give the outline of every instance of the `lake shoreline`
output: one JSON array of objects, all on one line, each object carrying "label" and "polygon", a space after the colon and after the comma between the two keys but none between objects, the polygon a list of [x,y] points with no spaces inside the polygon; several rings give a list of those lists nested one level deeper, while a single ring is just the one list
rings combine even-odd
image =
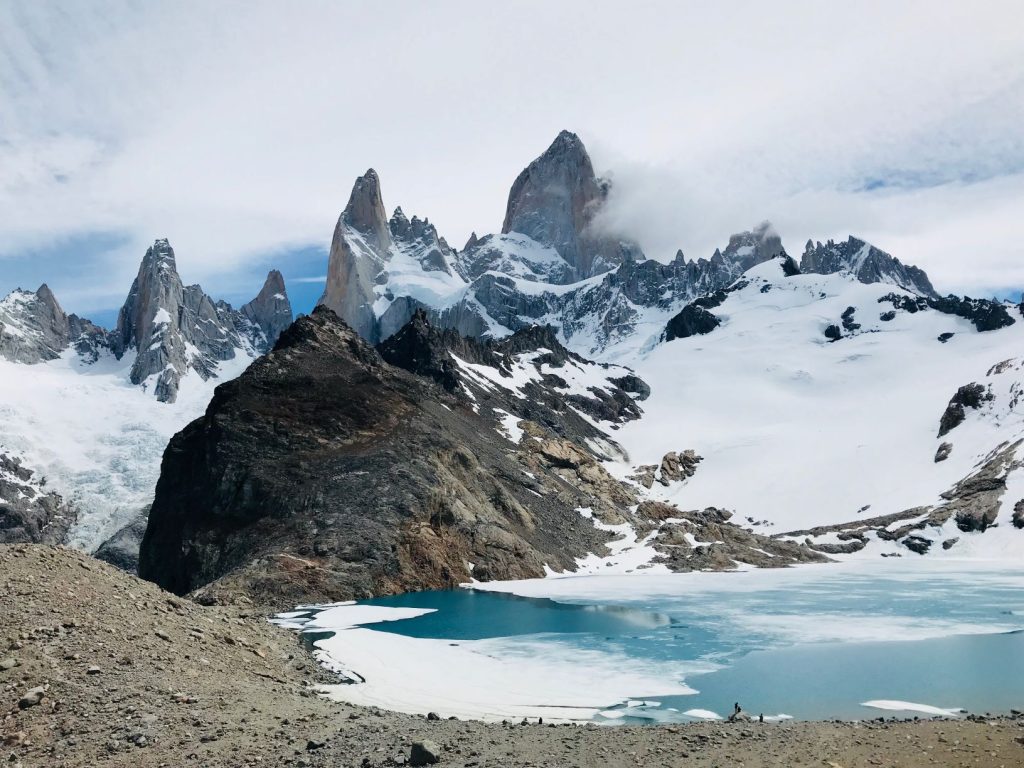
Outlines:
[{"label": "lake shoreline", "polygon": [[[437,720],[332,702],[316,695],[315,688],[332,680],[308,655],[294,632],[269,625],[263,612],[250,606],[204,606],[179,598],[74,550],[40,546],[1,546],[0,567],[5,587],[0,593],[0,660],[15,659],[15,666],[0,672],[5,715],[0,724],[1,755],[14,767],[81,768],[103,766],[199,765],[214,768],[259,766],[391,768],[405,763],[413,742],[432,740],[439,748],[442,768],[587,768],[591,766],[696,765],[793,766],[797,765],[888,766],[970,765],[985,768],[1018,765],[1024,757],[1024,718],[999,717],[952,721],[833,723],[736,724],[712,723],[661,726],[527,725]],[[44,689],[39,703],[21,709],[18,700],[36,687]]]}]

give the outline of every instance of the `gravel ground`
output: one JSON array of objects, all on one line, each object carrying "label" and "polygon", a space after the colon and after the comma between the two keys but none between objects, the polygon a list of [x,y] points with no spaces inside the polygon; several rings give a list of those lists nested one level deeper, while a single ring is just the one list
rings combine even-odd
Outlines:
[{"label": "gravel ground", "polygon": [[436,720],[338,704],[316,697],[314,687],[331,678],[313,663],[294,634],[268,625],[261,611],[195,605],[76,551],[51,546],[0,546],[0,760],[11,766],[325,766],[390,766],[407,764],[414,742],[432,742],[442,766],[490,767],[507,766],[828,766],[1024,766],[1024,718],[981,718],[947,721],[845,723],[721,724],[627,727],[512,725]]}]

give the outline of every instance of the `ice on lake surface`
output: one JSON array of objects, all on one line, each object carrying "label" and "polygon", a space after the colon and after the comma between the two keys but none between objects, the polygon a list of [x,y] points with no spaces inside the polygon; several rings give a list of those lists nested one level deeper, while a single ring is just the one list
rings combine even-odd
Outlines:
[{"label": "ice on lake surface", "polygon": [[475,585],[475,589],[411,594],[288,614],[287,625],[318,633],[318,652],[335,667],[353,672],[365,683],[332,687],[332,697],[404,711],[492,719],[531,717],[587,719],[609,722],[689,720],[729,715],[736,701],[752,715],[809,719],[955,715],[961,710],[999,712],[1024,705],[1024,569],[1008,564],[974,562],[929,564],[921,563],[844,564],[734,573],[562,578]]}]

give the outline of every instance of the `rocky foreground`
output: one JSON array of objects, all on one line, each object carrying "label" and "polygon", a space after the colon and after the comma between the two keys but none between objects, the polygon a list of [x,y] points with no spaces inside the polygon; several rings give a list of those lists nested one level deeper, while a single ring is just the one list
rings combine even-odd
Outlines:
[{"label": "rocky foreground", "polygon": [[709,724],[657,727],[609,727],[538,724],[521,725],[435,720],[343,705],[316,697],[315,686],[331,679],[313,663],[294,634],[269,625],[260,613],[234,607],[202,607],[73,550],[36,545],[0,546],[0,759],[10,766],[332,766],[395,766],[438,758],[441,766],[704,766],[1018,766],[1024,763],[1024,718],[973,718],[969,720],[871,723]]}]

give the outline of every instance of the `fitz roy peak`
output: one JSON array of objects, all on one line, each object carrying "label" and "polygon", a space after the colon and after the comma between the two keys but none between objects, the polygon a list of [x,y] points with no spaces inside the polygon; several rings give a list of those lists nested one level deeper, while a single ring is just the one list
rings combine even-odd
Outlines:
[{"label": "fitz roy peak", "polygon": [[564,273],[565,283],[605,272],[629,258],[643,257],[639,247],[634,243],[598,232],[595,222],[605,203],[610,189],[610,182],[596,177],[590,157],[578,136],[563,130],[545,153],[531,163],[514,182],[510,192],[501,234],[519,233],[552,247],[571,268]]},{"label": "fitz roy peak", "polygon": [[[371,343],[378,343],[395,333],[421,308],[436,327],[453,329],[466,336],[499,338],[536,323],[556,326],[564,343],[581,354],[618,357],[620,342],[639,347],[659,337],[669,319],[697,298],[726,288],[746,271],[775,258],[789,258],[778,235],[768,222],[731,236],[726,246],[707,258],[688,260],[680,250],[669,264],[646,258],[639,246],[623,234],[610,232],[603,218],[612,185],[597,176],[583,142],[574,134],[563,130],[545,152],[522,171],[511,187],[500,234],[472,235],[461,252],[451,247],[425,219],[407,218],[400,207],[387,220],[378,175],[372,169],[358,179],[334,232],[329,259],[327,285],[319,303],[333,310]],[[865,283],[884,282],[930,298],[936,294],[923,270],[904,265],[888,254],[853,237],[846,243],[810,244],[798,269],[816,274],[848,273]]]}]

